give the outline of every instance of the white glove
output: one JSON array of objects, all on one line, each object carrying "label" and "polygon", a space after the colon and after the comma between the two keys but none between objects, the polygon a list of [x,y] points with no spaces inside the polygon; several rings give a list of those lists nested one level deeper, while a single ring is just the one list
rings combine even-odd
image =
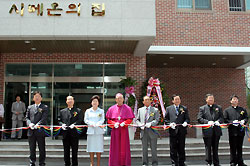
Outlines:
[{"label": "white glove", "polygon": [[120,125],[121,127],[125,126],[125,123],[123,121]]},{"label": "white glove", "polygon": [[65,130],[66,130],[67,127],[66,124],[62,124],[62,129]]},{"label": "white glove", "polygon": [[145,127],[150,128],[151,127],[151,123],[147,123],[146,122]]},{"label": "white glove", "polygon": [[170,123],[170,127],[173,129],[177,128],[176,127],[176,123],[172,122],[174,123]]},{"label": "white glove", "polygon": [[245,120],[241,120],[240,123],[241,127],[242,126],[245,124]]},{"label": "white glove", "polygon": [[72,123],[69,127],[72,129],[75,127],[74,123],[73,125]]},{"label": "white glove", "polygon": [[114,126],[116,128],[120,127],[119,126],[119,123],[115,123]]},{"label": "white glove", "polygon": [[37,129],[39,125],[37,123],[34,127],[34,129]]},{"label": "white glove", "polygon": [[94,122],[90,122],[89,125],[91,127],[95,127],[95,123]]},{"label": "white glove", "polygon": [[34,130],[35,123],[34,125],[34,123],[30,123],[29,125],[30,129]]},{"label": "white glove", "polygon": [[182,125],[183,127],[187,127],[188,123],[186,122],[185,121]]},{"label": "white glove", "polygon": [[145,126],[143,126],[139,127],[143,130],[144,130]]},{"label": "white glove", "polygon": [[219,121],[215,121],[214,124],[214,125],[219,126],[220,126],[220,122]]},{"label": "white glove", "polygon": [[209,121],[208,124],[209,125],[213,127],[214,125],[214,121]]},{"label": "white glove", "polygon": [[238,120],[234,120],[233,123],[234,126],[238,126],[239,125],[239,121]]}]

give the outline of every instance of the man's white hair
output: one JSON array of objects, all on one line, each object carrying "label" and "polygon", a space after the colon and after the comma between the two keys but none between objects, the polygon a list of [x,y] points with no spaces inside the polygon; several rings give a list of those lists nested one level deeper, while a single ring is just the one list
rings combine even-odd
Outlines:
[{"label": "man's white hair", "polygon": [[124,97],[123,96],[121,93],[117,93],[116,95],[116,99],[117,98],[120,96]]}]

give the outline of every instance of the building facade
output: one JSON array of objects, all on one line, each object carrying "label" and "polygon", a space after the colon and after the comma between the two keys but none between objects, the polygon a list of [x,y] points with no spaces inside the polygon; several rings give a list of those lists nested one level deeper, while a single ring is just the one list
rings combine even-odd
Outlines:
[{"label": "building facade", "polygon": [[[90,106],[89,99],[94,94],[99,94],[102,98],[102,106],[105,110],[114,103],[114,94],[123,90],[119,82],[121,78],[131,77],[138,82],[135,92],[140,102],[143,83],[151,76],[159,78],[169,96],[179,93],[182,97],[182,103],[189,108],[191,120],[195,124],[199,107],[205,103],[204,96],[208,93],[213,93],[217,104],[225,108],[229,105],[229,99],[232,94],[237,94],[240,98],[240,105],[246,107],[246,92],[244,68],[249,65],[250,55],[249,43],[250,31],[250,25],[249,0],[150,0],[103,0],[99,2],[92,0],[85,1],[77,0],[71,3],[64,0],[56,2],[50,0],[31,2],[27,0],[20,1],[14,0],[2,0],[0,4],[1,8],[0,15],[1,24],[0,31],[0,103],[4,103],[6,112],[6,120],[11,119],[10,106],[15,99],[15,94],[20,94],[27,105],[32,102],[31,93],[36,90],[42,91],[44,95],[43,99],[49,106],[51,111],[50,118],[50,123],[55,124],[58,117],[58,111],[65,106],[65,99],[67,95],[75,96],[77,105],[84,110]],[[196,137],[195,130],[190,130],[189,137]]]}]

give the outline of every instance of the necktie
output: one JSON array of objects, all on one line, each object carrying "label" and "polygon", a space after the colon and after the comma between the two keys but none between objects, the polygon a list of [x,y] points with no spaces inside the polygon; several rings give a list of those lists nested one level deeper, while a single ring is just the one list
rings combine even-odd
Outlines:
[{"label": "necktie", "polygon": [[38,109],[38,107],[40,106],[36,105],[36,109]]},{"label": "necktie", "polygon": [[176,115],[180,114],[179,113],[179,107],[176,107]]},{"label": "necktie", "polygon": [[148,107],[146,107],[146,112],[145,121],[145,125],[149,117],[149,114]]}]

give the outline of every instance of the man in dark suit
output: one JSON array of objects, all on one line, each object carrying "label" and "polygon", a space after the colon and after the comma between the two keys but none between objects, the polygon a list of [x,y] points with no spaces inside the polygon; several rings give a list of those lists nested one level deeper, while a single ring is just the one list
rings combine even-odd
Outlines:
[{"label": "man in dark suit", "polygon": [[72,166],[78,166],[78,153],[79,139],[79,135],[76,130],[75,125],[81,125],[83,120],[83,114],[81,109],[74,107],[74,99],[72,96],[68,96],[66,100],[66,102],[68,106],[67,108],[60,110],[60,118],[59,123],[62,127],[63,131],[63,138],[64,154],[64,158],[65,166],[71,166],[70,155],[70,148],[72,148]]},{"label": "man in dark suit", "polygon": [[38,91],[35,91],[33,95],[33,100],[35,104],[28,106],[26,114],[26,120],[28,127],[29,125],[28,133],[28,137],[30,152],[30,166],[35,166],[36,158],[36,142],[38,143],[39,153],[39,165],[41,166],[45,166],[45,160],[46,156],[45,147],[45,133],[39,129],[37,128],[41,125],[46,125],[47,123],[48,110],[48,106],[41,103],[42,99],[42,93]]},{"label": "man in dark suit", "polygon": [[[202,124],[208,124],[210,128],[204,128],[202,129],[204,144],[205,142],[206,159],[207,165],[210,166],[213,162],[214,166],[220,166],[219,162],[218,151],[219,141],[222,134],[220,124],[224,122],[222,108],[218,105],[214,104],[214,97],[211,93],[206,95],[206,100],[207,104],[200,107],[199,109],[198,118],[197,118],[199,123]],[[213,156],[212,158],[212,154],[213,152]]]},{"label": "man in dark suit", "polygon": [[226,123],[230,123],[229,127],[228,128],[229,137],[230,151],[230,165],[232,166],[236,166],[238,163],[238,166],[246,166],[246,164],[244,164],[242,156],[242,150],[243,142],[245,134],[245,128],[242,128],[242,126],[246,125],[248,121],[248,117],[246,109],[243,108],[238,106],[238,101],[239,97],[235,95],[232,95],[231,98],[230,103],[231,101],[231,106],[230,106],[224,110],[224,118]]},{"label": "man in dark suit", "polygon": [[174,104],[166,108],[166,111],[165,122],[171,126],[169,130],[170,138],[170,155],[172,163],[173,166],[185,166],[185,142],[187,131],[187,126],[189,122],[190,124],[190,120],[187,107],[180,105],[181,103],[181,99],[180,95],[173,95],[172,98],[172,103]]}]

